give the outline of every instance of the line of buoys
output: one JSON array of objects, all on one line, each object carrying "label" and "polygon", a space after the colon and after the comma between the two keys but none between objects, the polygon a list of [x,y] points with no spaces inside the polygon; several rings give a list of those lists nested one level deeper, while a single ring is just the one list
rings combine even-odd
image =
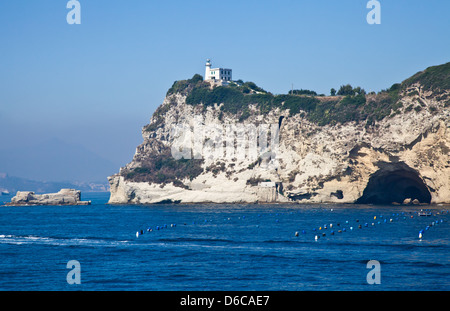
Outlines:
[{"label": "line of buoys", "polygon": [[[403,212],[399,213],[392,213],[392,215],[373,215],[369,217],[373,219],[372,221],[364,222],[364,219],[355,219],[352,221],[347,220],[339,222],[334,222],[326,223],[321,226],[313,228],[307,232],[317,232],[318,229],[323,234],[315,234],[314,236],[316,240],[320,238],[320,236],[325,237],[326,235],[324,231],[330,229],[327,236],[331,236],[353,230],[356,226],[360,229],[370,227],[375,227],[389,221],[389,223],[397,222],[399,220],[413,219],[415,215],[413,212],[409,212],[409,216]],[[267,215],[277,216],[272,218],[276,223],[283,223],[283,218],[281,218],[283,214],[293,214],[292,210],[285,213],[268,213],[253,215],[241,215],[236,217],[227,217],[222,219],[225,221],[229,221],[233,219],[245,220],[247,223]],[[176,224],[164,224],[164,225],[153,227],[149,227],[145,230],[140,230],[135,233],[137,238],[147,232],[149,233],[155,231],[161,230],[169,227],[172,228],[176,227]],[[427,227],[419,232],[420,238],[421,239],[425,236],[425,231],[442,222],[442,219],[430,223]],[[199,218],[191,223],[194,225],[200,225],[209,223],[213,221],[212,219]],[[301,233],[306,235],[306,230],[299,228],[294,234],[295,237],[299,237]],[[259,229],[259,223],[255,226]],[[443,211],[442,214],[449,213]]]},{"label": "line of buoys", "polygon": [[[136,238],[138,238],[146,232],[151,233],[149,232],[153,232],[153,228],[151,227],[147,227],[146,231],[142,230],[142,229],[137,231],[136,234]],[[155,230],[159,231],[161,229],[168,228],[168,225],[166,224],[165,224],[161,226],[157,226],[156,225]],[[171,226],[169,227],[173,228],[177,226],[175,225],[177,224],[173,223],[169,225]]]},{"label": "line of buoys", "polygon": [[445,221],[442,219],[439,220],[433,221],[428,225],[424,228],[426,229],[421,229],[419,232],[419,239],[421,240],[423,237],[423,233],[424,235],[425,231],[427,231],[432,227],[438,225],[439,223],[443,223]]},{"label": "line of buoys", "polygon": [[[418,212],[406,212],[406,214],[413,214],[408,217],[405,214],[405,212],[400,212],[398,213],[392,213],[392,217],[385,217],[382,215],[374,215],[373,220],[379,220],[371,222],[366,222],[363,224],[358,224],[358,228],[361,229],[365,227],[380,225],[384,223],[392,223],[396,222],[400,220],[414,219],[414,213],[418,214]],[[419,232],[419,238],[422,239],[425,231],[430,229],[431,227],[435,226],[444,221],[443,218],[439,220],[433,221],[424,229]],[[333,228],[334,225],[339,226],[341,225],[338,223],[330,223],[329,225],[325,224],[317,228],[313,228],[312,231],[320,230],[325,230]],[[336,232],[340,233],[345,232],[348,230],[345,228]],[[336,231],[330,230],[330,235],[335,235]],[[320,237],[320,235],[314,235],[316,242]],[[348,228],[351,232],[353,230],[353,226],[349,226]],[[349,220],[345,220],[345,224],[349,225]],[[359,219],[355,219],[356,224],[360,222]],[[322,232],[322,237],[326,236],[326,234]],[[442,211],[442,214],[449,212],[447,211]],[[437,212],[438,216],[441,213]],[[296,235],[298,237],[298,231]]]}]

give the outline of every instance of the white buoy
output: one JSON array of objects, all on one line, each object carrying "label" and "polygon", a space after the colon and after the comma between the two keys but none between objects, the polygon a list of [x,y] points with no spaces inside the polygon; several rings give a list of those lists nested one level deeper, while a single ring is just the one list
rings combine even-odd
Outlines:
[{"label": "white buoy", "polygon": [[136,238],[140,237],[139,236],[139,231],[137,231],[136,234]]},{"label": "white buoy", "polygon": [[319,238],[319,236],[317,235],[315,235],[315,240],[316,242]]},{"label": "white buoy", "polygon": [[299,233],[297,232],[295,232],[295,236],[298,237],[299,235]]},{"label": "white buoy", "polygon": [[422,239],[423,235],[422,236],[422,232],[419,232],[419,239]]}]

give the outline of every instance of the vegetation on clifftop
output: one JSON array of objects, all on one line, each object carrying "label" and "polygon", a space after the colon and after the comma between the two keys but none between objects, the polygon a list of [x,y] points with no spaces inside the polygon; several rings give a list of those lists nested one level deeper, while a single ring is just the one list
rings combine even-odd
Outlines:
[{"label": "vegetation on clifftop", "polygon": [[[245,121],[251,114],[249,107],[253,104],[263,115],[273,109],[289,110],[290,115],[302,114],[308,120],[321,126],[329,124],[344,123],[352,121],[366,121],[367,126],[386,117],[399,113],[403,103],[399,100],[401,92],[416,83],[420,83],[424,90],[432,90],[439,94],[450,89],[450,63],[442,65],[430,67],[399,83],[392,85],[389,89],[383,90],[377,94],[373,92],[368,94],[360,87],[353,88],[350,84],[342,85],[337,92],[337,96],[317,96],[316,92],[308,90],[299,90],[289,91],[289,94],[275,95],[259,87],[254,82],[232,81],[229,86],[218,86],[211,88],[209,83],[203,81],[203,77],[197,73],[191,79],[176,81],[166,94],[180,93],[187,96],[185,101],[189,105],[203,105],[203,109],[216,104],[221,105],[220,120],[225,112],[238,116],[239,121]],[[332,89],[331,93],[336,94],[336,90]]]},{"label": "vegetation on clifftop", "polygon": [[402,87],[405,88],[419,82],[424,90],[430,90],[435,92],[440,93],[446,90],[450,90],[450,62],[447,63],[442,65],[429,67],[423,71],[417,73],[411,77],[402,82]]},{"label": "vegetation on clifftop", "polygon": [[353,121],[362,121],[367,120],[368,124],[372,124],[375,120],[380,120],[390,115],[392,111],[396,111],[402,105],[397,103],[400,89],[397,84],[382,92],[368,96],[362,88],[358,87],[354,88],[348,84],[341,87],[338,92],[339,96],[326,97],[322,96],[296,95],[301,94],[313,94],[313,91],[299,91],[289,94],[274,95],[265,91],[252,82],[242,82],[239,86],[235,84],[228,86],[218,86],[211,89],[209,83],[204,82],[199,75],[195,75],[192,79],[175,82],[168,94],[176,92],[187,95],[185,104],[192,105],[203,105],[204,109],[215,104],[221,104],[221,113],[230,113],[238,116],[239,121],[244,121],[251,115],[249,107],[252,103],[263,115],[273,109],[289,110],[290,116],[302,113],[305,118],[321,126],[329,124],[343,123]]}]

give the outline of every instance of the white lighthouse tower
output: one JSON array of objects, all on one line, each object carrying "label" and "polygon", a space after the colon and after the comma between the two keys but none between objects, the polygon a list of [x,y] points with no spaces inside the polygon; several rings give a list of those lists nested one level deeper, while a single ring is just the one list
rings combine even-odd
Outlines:
[{"label": "white lighthouse tower", "polygon": [[232,79],[232,70],[227,68],[211,68],[211,60],[207,58],[205,72],[205,76],[204,80],[215,84],[224,85],[228,85],[228,84]]},{"label": "white lighthouse tower", "polygon": [[207,59],[206,63],[205,76],[204,80],[210,80],[211,64],[211,63],[210,59]]}]

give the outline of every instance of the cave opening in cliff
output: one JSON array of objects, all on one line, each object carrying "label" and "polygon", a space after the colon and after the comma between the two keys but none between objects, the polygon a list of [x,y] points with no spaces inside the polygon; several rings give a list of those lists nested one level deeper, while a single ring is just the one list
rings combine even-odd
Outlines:
[{"label": "cave opening in cliff", "polygon": [[431,195],[427,187],[417,172],[402,162],[392,163],[382,162],[377,164],[380,169],[371,176],[362,196],[355,203],[364,204],[382,204],[403,203],[405,199],[417,200],[421,203],[431,203]]}]

